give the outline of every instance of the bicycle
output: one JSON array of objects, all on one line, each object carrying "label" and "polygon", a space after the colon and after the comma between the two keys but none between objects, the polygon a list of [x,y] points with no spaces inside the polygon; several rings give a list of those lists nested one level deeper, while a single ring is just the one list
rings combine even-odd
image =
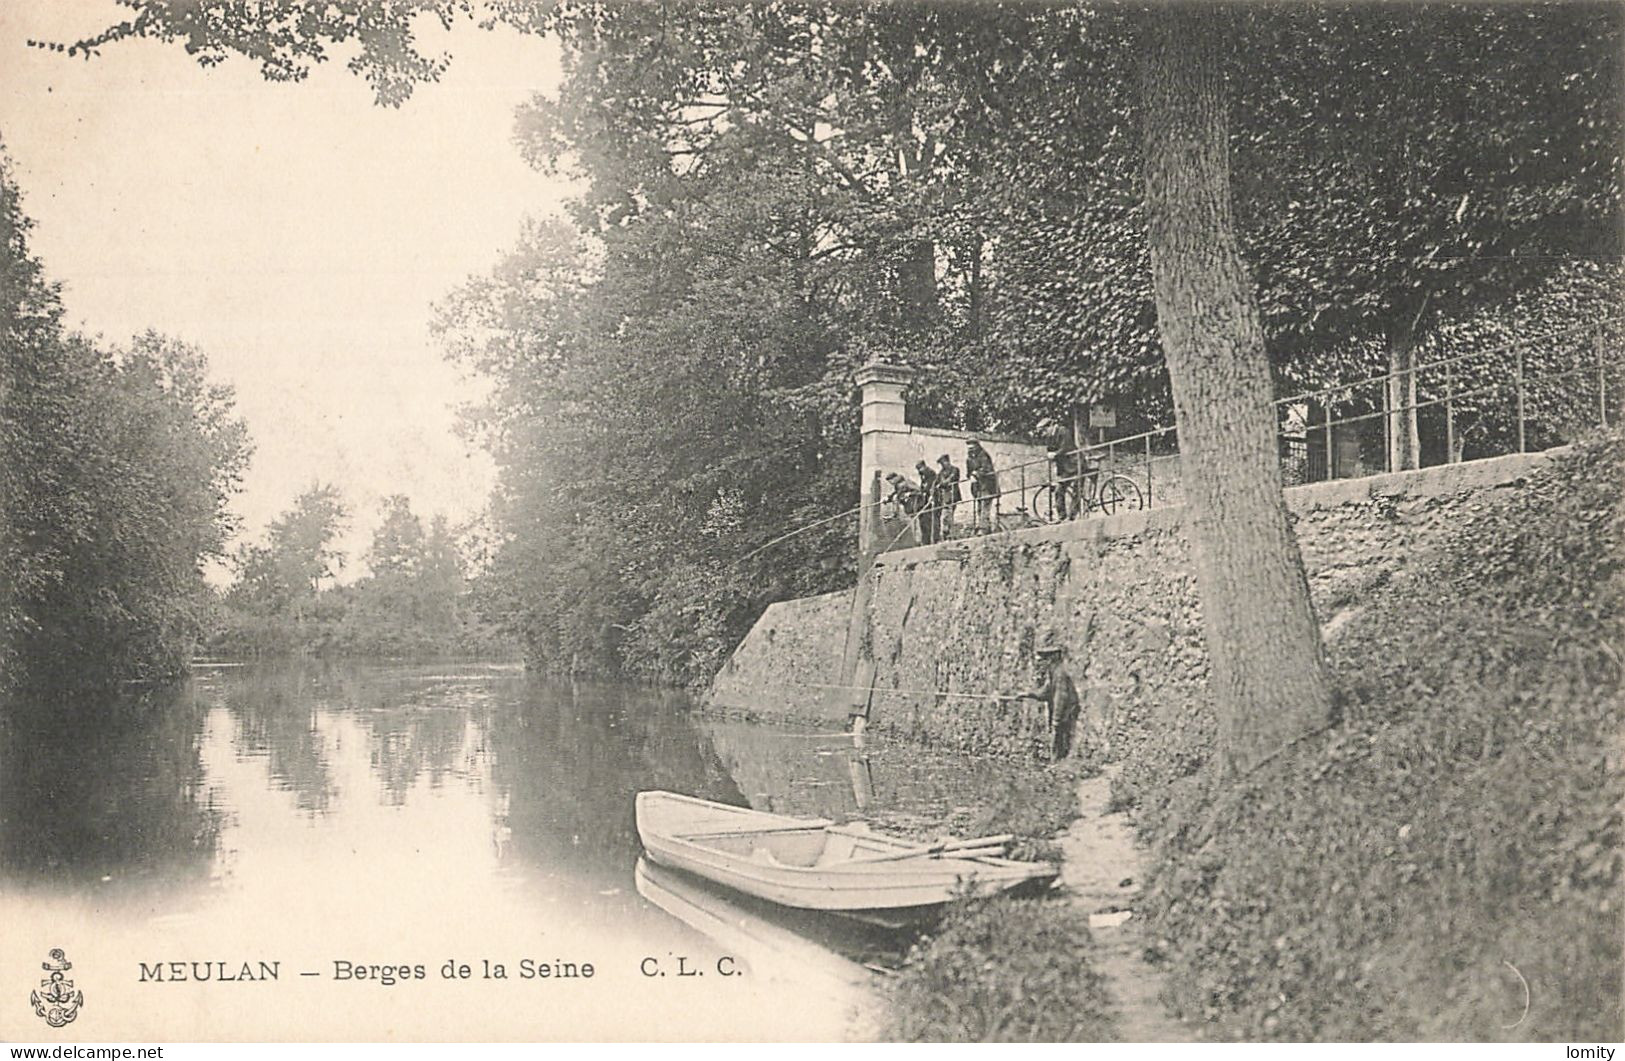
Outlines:
[{"label": "bicycle", "polygon": [[1032,493],[1030,510],[1035,518],[1044,523],[1055,523],[1088,515],[1097,510],[1105,515],[1145,509],[1144,495],[1136,481],[1125,475],[1115,473],[1103,478],[1096,472],[1086,472],[1073,486],[1081,488],[1067,491],[1070,512],[1061,511],[1060,496],[1062,483],[1040,484]]}]

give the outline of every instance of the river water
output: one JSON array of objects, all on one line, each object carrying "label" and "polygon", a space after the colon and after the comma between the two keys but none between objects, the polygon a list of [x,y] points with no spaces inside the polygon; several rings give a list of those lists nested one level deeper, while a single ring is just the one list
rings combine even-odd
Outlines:
[{"label": "river water", "polygon": [[[0,1038],[111,1040],[224,1039],[825,1039],[864,1034],[873,1016],[871,974],[843,958],[887,965],[906,943],[823,924],[790,923],[796,946],[743,954],[730,930],[763,913],[701,898],[664,896],[657,880],[639,880],[633,797],[642,789],[666,789],[786,813],[870,819],[877,827],[920,834],[962,816],[1003,767],[877,743],[858,750],[848,735],[699,717],[683,695],[635,686],[544,682],[508,665],[305,664],[200,666],[185,685],[116,702],[51,708],[14,704],[0,746]],[[67,1028],[49,1030],[28,1004],[50,949],[63,949],[84,1002]]]}]

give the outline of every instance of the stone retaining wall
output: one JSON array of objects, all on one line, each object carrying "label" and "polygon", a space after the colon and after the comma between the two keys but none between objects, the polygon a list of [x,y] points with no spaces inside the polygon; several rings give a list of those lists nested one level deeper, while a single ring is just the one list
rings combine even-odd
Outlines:
[{"label": "stone retaining wall", "polygon": [[766,718],[846,723],[846,705],[823,686],[838,682],[853,593],[849,590],[770,604],[712,681],[706,701],[709,708]]},{"label": "stone retaining wall", "polygon": [[[1000,705],[990,694],[1030,686],[1037,678],[1032,646],[1040,631],[1052,626],[1061,638],[1089,720],[1103,728],[1116,758],[1169,728],[1212,725],[1204,703],[1207,660],[1179,506],[1009,533],[886,554],[869,577],[876,579],[870,609],[877,686],[870,727],[929,742],[996,754],[1031,755],[1044,745],[1043,707],[1030,701]],[[1344,607],[1456,523],[1482,490],[1512,488],[1548,455],[1531,454],[1290,488],[1286,492],[1318,614],[1328,637],[1335,637]],[[845,699],[813,695],[808,685],[837,684],[851,598],[847,592],[777,605],[767,611],[713,685],[712,705],[834,724],[845,722]]]}]

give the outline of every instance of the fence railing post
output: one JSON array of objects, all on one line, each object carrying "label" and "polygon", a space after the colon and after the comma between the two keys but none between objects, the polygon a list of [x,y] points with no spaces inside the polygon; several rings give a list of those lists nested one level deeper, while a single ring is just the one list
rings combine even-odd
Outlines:
[{"label": "fence railing post", "polygon": [[1445,419],[1447,450],[1446,463],[1456,463],[1456,453],[1453,408],[1453,365],[1447,360],[1445,366]]},{"label": "fence railing post", "polygon": [[1523,350],[1520,346],[1516,351],[1515,368],[1516,406],[1517,422],[1518,448],[1519,453],[1526,452],[1525,407]]},{"label": "fence railing post", "polygon": [[1144,442],[1146,473],[1146,508],[1150,509],[1153,505],[1152,480],[1152,454],[1151,435],[1149,431],[1145,436]]},{"label": "fence railing post", "polygon": [[1334,470],[1331,396],[1328,392],[1324,406],[1325,421],[1324,425],[1325,445],[1325,481],[1330,481],[1335,478]]}]

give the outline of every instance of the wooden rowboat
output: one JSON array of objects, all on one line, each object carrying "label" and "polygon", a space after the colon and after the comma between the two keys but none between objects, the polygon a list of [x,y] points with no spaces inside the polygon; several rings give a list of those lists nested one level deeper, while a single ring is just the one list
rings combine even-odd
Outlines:
[{"label": "wooden rowboat", "polygon": [[692,873],[737,891],[788,907],[839,914],[896,927],[927,916],[958,894],[988,895],[1023,887],[1039,888],[1053,881],[1060,871],[1052,864],[1015,861],[989,855],[987,845],[941,852],[868,831],[865,827],[770,814],[661,791],[646,791],[636,798],[637,828],[647,855],[656,863]]}]

